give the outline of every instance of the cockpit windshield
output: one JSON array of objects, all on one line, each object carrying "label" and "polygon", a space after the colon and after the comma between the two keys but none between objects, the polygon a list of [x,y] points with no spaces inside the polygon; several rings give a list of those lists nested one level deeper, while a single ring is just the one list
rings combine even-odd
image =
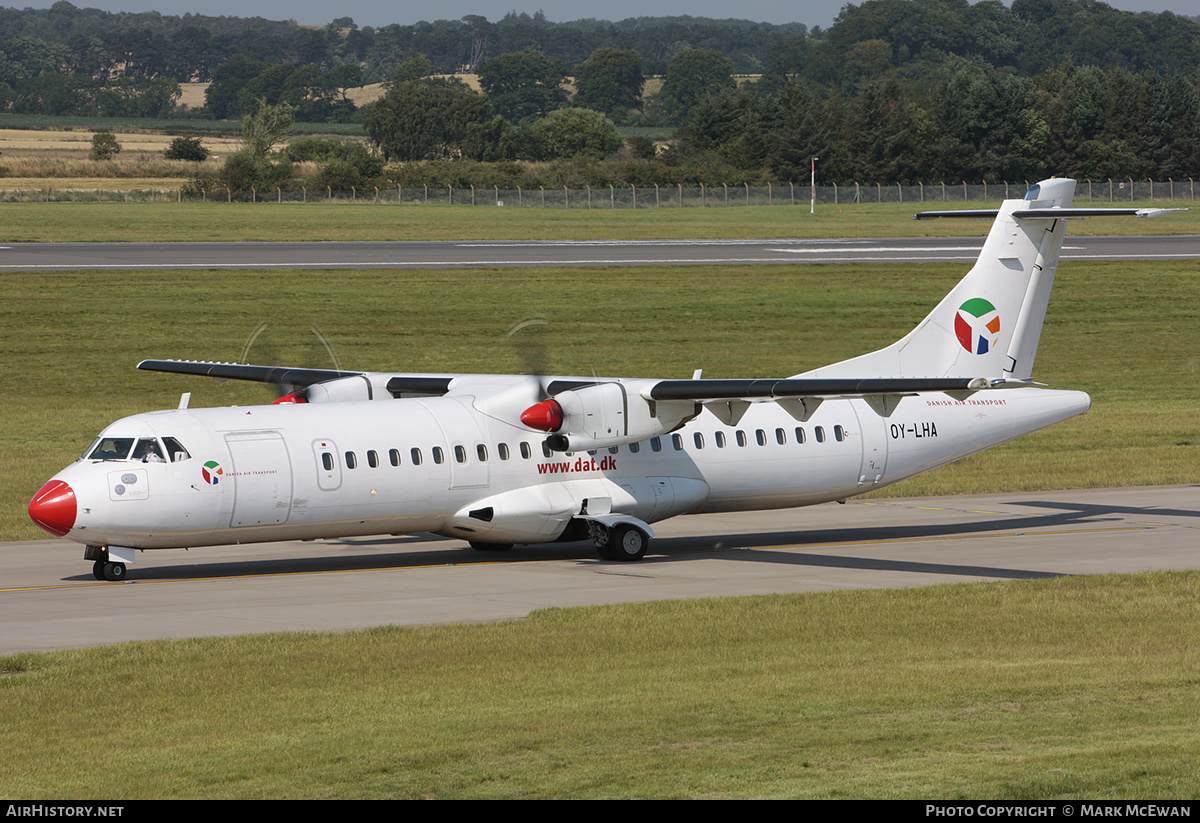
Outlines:
[{"label": "cockpit windshield", "polygon": [[[174,437],[163,437],[162,445],[155,437],[117,437],[103,436],[97,440],[86,454],[84,459],[93,460],[132,460],[136,462],[153,463],[169,462],[178,462],[190,459],[189,451]],[[167,447],[164,453],[163,444]]]},{"label": "cockpit windshield", "polygon": [[122,460],[127,458],[133,446],[135,438],[113,437],[101,437],[94,445],[86,459],[97,460]]}]

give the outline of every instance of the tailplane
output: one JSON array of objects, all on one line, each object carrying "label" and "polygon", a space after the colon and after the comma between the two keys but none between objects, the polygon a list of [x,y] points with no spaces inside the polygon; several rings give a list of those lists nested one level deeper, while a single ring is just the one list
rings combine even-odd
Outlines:
[{"label": "tailplane", "polygon": [[996,217],[975,265],[926,318],[901,340],[877,351],[796,376],[803,377],[841,378],[854,377],[891,377],[902,378],[981,377],[996,381],[1026,382],[1030,380],[1068,218],[1107,215],[1155,216],[1175,210],[1102,209],[1072,209],[1075,180],[1055,177],[1032,186],[1021,200],[1005,200],[997,210],[922,213],[917,219],[958,216]]}]

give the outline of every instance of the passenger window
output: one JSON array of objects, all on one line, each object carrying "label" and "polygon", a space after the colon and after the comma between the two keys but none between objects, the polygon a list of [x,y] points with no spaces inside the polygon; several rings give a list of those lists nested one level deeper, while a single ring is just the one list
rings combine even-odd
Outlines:
[{"label": "passenger window", "polygon": [[549,459],[551,456],[551,452],[546,442],[544,440],[541,445],[542,451],[545,458]]},{"label": "passenger window", "polygon": [[355,452],[350,451],[345,452],[345,463],[348,469],[355,469],[357,464]]},{"label": "passenger window", "polygon": [[782,428],[777,428],[775,434],[776,432],[776,440],[779,445],[786,445],[786,431]]},{"label": "passenger window", "polygon": [[739,447],[745,447],[747,444],[747,439],[744,431],[740,430],[736,430],[736,442]]},{"label": "passenger window", "polygon": [[617,446],[612,446],[607,449],[609,453],[614,455],[618,453],[619,449]]},{"label": "passenger window", "polygon": [[324,471],[332,471],[334,468],[334,461],[331,453],[323,452],[321,455],[322,464]]},{"label": "passenger window", "polygon": [[499,457],[502,461],[506,461],[510,459],[510,451],[508,446],[505,442],[498,444],[498,453]]},{"label": "passenger window", "polygon": [[694,435],[694,444],[697,449],[702,449],[704,445],[703,434],[697,431]]},{"label": "passenger window", "polygon": [[795,430],[797,444],[804,444],[806,441],[806,437],[805,432],[803,428],[798,426]]},{"label": "passenger window", "polygon": [[421,449],[413,447],[410,452],[411,461],[414,466],[420,466],[422,463]]},{"label": "passenger window", "polygon": [[477,455],[477,459],[481,462],[486,462],[488,458],[487,449],[486,445],[481,443],[476,446]]},{"label": "passenger window", "polygon": [[186,449],[176,438],[170,437],[164,437],[163,442],[165,446],[171,462],[179,462],[190,459],[190,455]]},{"label": "passenger window", "polygon": [[842,442],[844,440],[845,434],[843,427],[840,425],[835,425],[834,430],[834,434],[835,438],[838,442]]},{"label": "passenger window", "polygon": [[678,451],[683,450],[683,443],[682,436],[678,434],[672,434],[672,444],[674,449]]},{"label": "passenger window", "polygon": [[444,461],[444,453],[442,448],[438,446],[434,446],[432,449],[432,455],[434,463],[441,465]]},{"label": "passenger window", "polygon": [[628,444],[629,450],[632,453],[638,453],[640,449],[640,445],[637,441],[632,443]]},{"label": "passenger window", "polygon": [[662,447],[661,441],[660,437],[655,436],[649,440],[652,451],[656,452],[660,452]]},{"label": "passenger window", "polygon": [[823,443],[825,440],[825,435],[824,430],[822,426],[816,426],[814,431],[817,443]]},{"label": "passenger window", "polygon": [[717,448],[724,448],[726,445],[726,439],[725,435],[723,431],[717,431],[715,435],[715,444]]},{"label": "passenger window", "polygon": [[392,448],[389,452],[389,456],[390,462],[393,467],[399,467],[401,460],[399,449]]},{"label": "passenger window", "polygon": [[765,431],[761,429],[756,429],[756,441],[759,446],[766,446],[766,436]]},{"label": "passenger window", "polygon": [[379,464],[378,455],[375,450],[368,450],[367,454],[367,458],[369,467],[373,468],[377,468]]},{"label": "passenger window", "polygon": [[461,464],[466,462],[466,449],[461,445],[454,445],[454,451],[456,462]]},{"label": "passenger window", "polygon": [[532,454],[531,447],[528,442],[522,441],[520,445],[520,451],[522,459],[530,459]]}]

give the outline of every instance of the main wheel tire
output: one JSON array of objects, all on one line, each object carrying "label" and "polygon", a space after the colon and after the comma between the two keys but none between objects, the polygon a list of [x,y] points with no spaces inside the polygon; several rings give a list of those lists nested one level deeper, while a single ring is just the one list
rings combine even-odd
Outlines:
[{"label": "main wheel tire", "polygon": [[506,543],[491,543],[479,541],[469,541],[469,545],[476,551],[489,552],[502,552],[511,550],[514,544]]},{"label": "main wheel tire", "polygon": [[106,580],[104,572],[105,561],[99,560],[93,564],[92,572],[95,579],[100,580]]},{"label": "main wheel tire", "polygon": [[610,538],[608,542],[607,549],[614,559],[627,562],[641,560],[647,551],[649,538],[647,534],[637,527],[630,524],[619,524],[610,530]]},{"label": "main wheel tire", "polygon": [[127,572],[125,564],[114,562],[105,563],[103,571],[104,579],[111,582],[117,582],[122,581],[126,578]]}]

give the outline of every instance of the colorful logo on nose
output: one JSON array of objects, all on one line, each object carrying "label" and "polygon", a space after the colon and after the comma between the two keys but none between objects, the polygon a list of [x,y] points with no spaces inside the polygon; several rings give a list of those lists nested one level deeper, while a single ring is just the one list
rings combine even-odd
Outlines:
[{"label": "colorful logo on nose", "polygon": [[203,464],[202,471],[203,478],[206,483],[212,485],[217,485],[223,473],[223,471],[218,462],[210,460]]},{"label": "colorful logo on nose", "polygon": [[958,310],[955,319],[955,332],[958,340],[967,351],[976,354],[987,354],[998,342],[998,336],[1000,329],[1000,320],[998,312],[992,303],[983,298],[973,298],[963,303]]}]

